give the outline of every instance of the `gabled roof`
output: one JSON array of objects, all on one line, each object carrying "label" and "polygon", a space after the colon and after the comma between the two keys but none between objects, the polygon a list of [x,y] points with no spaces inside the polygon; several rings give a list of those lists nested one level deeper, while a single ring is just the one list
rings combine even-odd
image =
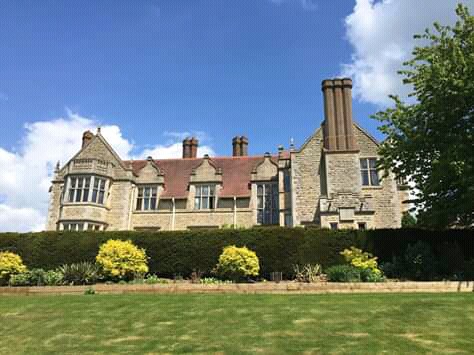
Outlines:
[{"label": "gabled roof", "polygon": [[[242,157],[221,157],[209,158],[210,163],[222,171],[222,189],[219,195],[221,197],[250,197],[250,191],[249,186],[252,171],[264,160],[264,156],[246,156]],[[200,165],[204,158],[188,158],[184,159],[158,159],[153,161],[164,175],[164,190],[161,196],[163,198],[186,198],[188,193],[188,187],[189,181],[192,171]],[[132,169],[135,175],[139,175],[140,170],[146,165],[147,160],[130,160],[124,161],[124,165]],[[278,162],[278,156],[271,156],[273,162]]]}]

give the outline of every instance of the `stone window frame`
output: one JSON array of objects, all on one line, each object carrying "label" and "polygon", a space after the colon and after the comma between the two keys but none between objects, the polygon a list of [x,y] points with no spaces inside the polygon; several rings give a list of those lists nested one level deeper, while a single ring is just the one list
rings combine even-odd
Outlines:
[{"label": "stone window frame", "polygon": [[338,230],[339,228],[338,223],[336,222],[330,222],[329,225],[330,225],[330,229],[333,230]]},{"label": "stone window frame", "polygon": [[[361,183],[363,187],[380,187],[380,179],[376,165],[377,163],[377,157],[364,157],[360,159],[360,163]],[[364,181],[364,177],[367,179]]]},{"label": "stone window frame", "polygon": [[[158,185],[137,185],[137,195],[135,203],[135,211],[154,211],[158,210],[159,196],[159,189]],[[146,191],[150,191],[150,194],[148,196],[144,196]],[[149,206],[145,209],[146,200]],[[144,192],[140,195],[141,190]],[[154,199],[154,205],[152,204]],[[139,206],[139,201],[140,202],[140,209]],[[154,194],[152,193],[155,189]]]},{"label": "stone window frame", "polygon": [[102,176],[91,174],[85,175],[71,175],[67,177],[67,187],[64,196],[64,202],[72,204],[85,203],[92,203],[100,205],[105,205],[106,195],[106,191],[108,187],[108,179]]},{"label": "stone window frame", "polygon": [[93,231],[93,232],[106,230],[105,229],[105,225],[102,223],[91,222],[85,221],[70,221],[66,222],[61,222],[61,230],[68,232],[69,231],[89,232]]},{"label": "stone window frame", "polygon": [[[217,188],[217,184],[211,183],[203,183],[201,184],[195,184],[194,210],[211,210],[216,209],[217,201],[217,196],[216,192]],[[207,192],[203,191],[207,186]]]},{"label": "stone window frame", "polygon": [[[279,225],[279,193],[278,182],[274,181],[266,181],[264,182],[255,182],[256,186],[257,202],[256,206],[257,214],[257,225]],[[267,187],[271,185],[271,191],[267,194]],[[270,201],[266,200],[270,197]]]}]

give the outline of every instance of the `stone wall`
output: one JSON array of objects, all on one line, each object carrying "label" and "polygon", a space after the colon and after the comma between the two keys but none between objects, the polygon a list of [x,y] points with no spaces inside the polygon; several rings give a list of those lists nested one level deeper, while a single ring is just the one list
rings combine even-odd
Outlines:
[{"label": "stone wall", "polygon": [[322,129],[318,129],[307,141],[300,150],[291,154],[291,158],[293,197],[293,221],[294,225],[299,225],[305,222],[318,222],[319,216],[318,211],[318,205],[321,194],[321,174],[324,174],[324,168],[321,163],[321,156],[323,145]]}]

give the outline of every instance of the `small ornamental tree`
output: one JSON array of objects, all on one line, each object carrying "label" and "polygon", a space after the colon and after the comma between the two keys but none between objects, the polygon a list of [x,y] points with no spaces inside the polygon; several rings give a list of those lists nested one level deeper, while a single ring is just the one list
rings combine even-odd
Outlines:
[{"label": "small ornamental tree", "polygon": [[25,272],[27,269],[22,260],[20,256],[14,253],[10,252],[0,252],[0,284],[7,283],[11,275],[19,274]]},{"label": "small ornamental tree", "polygon": [[96,257],[96,261],[102,269],[105,275],[117,279],[131,279],[137,275],[143,275],[148,272],[147,258],[145,250],[137,247],[131,241],[113,240],[108,240],[106,243],[102,244]]},{"label": "small ornamental tree", "polygon": [[259,260],[255,252],[250,250],[246,247],[238,247],[234,246],[228,246],[223,249],[223,253],[219,256],[219,261],[216,267],[216,272],[223,277],[238,281],[246,277],[257,276],[260,270]]}]

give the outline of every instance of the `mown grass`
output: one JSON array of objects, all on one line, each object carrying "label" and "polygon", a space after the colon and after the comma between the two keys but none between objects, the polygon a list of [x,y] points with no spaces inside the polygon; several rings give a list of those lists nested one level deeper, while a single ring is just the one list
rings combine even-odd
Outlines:
[{"label": "mown grass", "polygon": [[17,353],[170,353],[174,352],[223,353],[364,353],[468,353],[473,350],[474,318],[474,294],[435,294],[295,295],[92,295],[70,296],[24,296],[0,298],[0,353],[8,354]]}]

